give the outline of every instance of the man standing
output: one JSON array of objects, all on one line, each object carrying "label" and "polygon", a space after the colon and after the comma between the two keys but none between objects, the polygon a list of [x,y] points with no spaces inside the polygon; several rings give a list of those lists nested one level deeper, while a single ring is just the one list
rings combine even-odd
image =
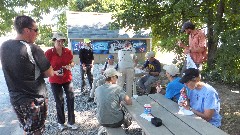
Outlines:
[{"label": "man standing", "polygon": [[138,86],[144,91],[140,91],[144,94],[149,94],[151,91],[151,84],[152,84],[158,80],[159,79],[159,75],[161,71],[161,67],[160,62],[156,59],[155,58],[155,53],[153,51],[149,51],[151,52],[146,53],[146,57],[147,59],[142,68],[143,69],[147,68],[148,74],[147,74],[141,78],[138,82]]},{"label": "man standing", "polygon": [[129,97],[132,97],[133,84],[134,76],[135,76],[134,67],[137,63],[137,56],[135,54],[135,49],[134,49],[129,41],[126,41],[125,43],[125,47],[122,49],[118,51],[118,69],[122,76],[119,76],[119,78],[117,83],[120,87],[124,88],[123,87],[126,82],[126,92]]},{"label": "man standing", "polygon": [[14,22],[14,26],[17,32],[17,37],[13,40],[9,40],[3,43],[0,50],[2,66],[3,71],[9,92],[10,97],[10,101],[12,105],[17,116],[21,126],[27,135],[41,135],[44,130],[44,124],[46,119],[47,113],[47,90],[45,82],[43,77],[49,77],[54,75],[54,72],[49,62],[45,56],[43,50],[37,45],[33,44],[35,41],[38,34],[38,29],[35,21],[31,17],[22,15],[24,16],[17,16]]},{"label": "man standing", "polygon": [[[189,54],[196,65],[198,69],[204,61],[205,62],[207,58],[207,52],[206,37],[202,30],[197,30],[195,29],[195,25],[189,21],[188,21],[184,23],[182,27],[181,32],[184,32],[189,35],[189,45],[187,46],[185,45],[180,41],[179,40],[178,45],[183,48],[184,48],[184,52],[185,54]],[[185,65],[184,68],[186,67]],[[183,71],[186,69],[182,70]]]},{"label": "man standing", "polygon": [[94,60],[93,51],[91,45],[91,41],[88,39],[84,39],[84,46],[81,47],[79,51],[80,65],[80,69],[81,85],[81,90],[83,93],[83,88],[85,84],[84,78],[84,74],[86,73],[88,78],[89,86],[90,84],[90,89],[92,89],[93,75],[91,74],[91,70],[93,66]]}]

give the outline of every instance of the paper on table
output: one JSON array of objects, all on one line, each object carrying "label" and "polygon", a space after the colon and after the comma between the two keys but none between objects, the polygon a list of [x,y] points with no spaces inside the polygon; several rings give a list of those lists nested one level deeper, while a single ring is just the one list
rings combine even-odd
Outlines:
[{"label": "paper on table", "polygon": [[184,109],[183,107],[180,107],[178,114],[187,115],[193,115],[194,113],[192,111]]},{"label": "paper on table", "polygon": [[142,113],[140,116],[145,119],[149,121],[151,121],[152,118],[155,118],[153,116],[148,114]]}]

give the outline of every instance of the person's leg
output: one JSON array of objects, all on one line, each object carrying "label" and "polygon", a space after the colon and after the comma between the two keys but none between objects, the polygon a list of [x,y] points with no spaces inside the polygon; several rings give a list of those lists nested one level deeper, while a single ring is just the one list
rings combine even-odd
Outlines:
[{"label": "person's leg", "polygon": [[120,69],[119,71],[122,75],[118,77],[117,84],[121,87],[123,88],[126,78],[126,69]]},{"label": "person's leg", "polygon": [[90,87],[91,90],[92,88],[92,80],[91,67],[89,65],[86,70],[86,72],[88,80]]},{"label": "person's leg", "polygon": [[97,83],[99,80],[105,78],[103,76],[99,76],[99,77],[93,80],[93,86],[91,90],[90,95],[89,97],[92,98],[94,98],[95,89],[97,88]]},{"label": "person's leg", "polygon": [[137,81],[138,87],[139,87],[143,90],[147,89],[146,88],[144,84],[147,80],[149,76],[150,75],[146,75],[144,76],[141,78],[140,78],[138,82]]},{"label": "person's leg", "polygon": [[66,95],[66,99],[68,112],[68,122],[71,126],[72,125],[75,123],[74,106],[74,96],[73,83],[71,82],[67,82],[69,83],[64,83],[63,85],[64,91]]},{"label": "person's leg", "polygon": [[126,72],[126,94],[130,97],[132,97],[133,89],[133,83],[135,74],[134,69],[127,69]]},{"label": "person's leg", "polygon": [[182,77],[184,72],[186,69],[187,64],[187,60],[184,60],[182,70],[181,68],[180,76]]},{"label": "person's leg", "polygon": [[20,123],[20,125],[23,129],[24,130],[24,134],[31,135],[29,134],[38,135],[42,135],[44,131],[45,127],[45,122],[47,115],[47,100],[46,100],[43,98],[28,103],[24,103],[20,105],[13,105],[14,110]]},{"label": "person's leg", "polygon": [[148,95],[149,94],[151,90],[151,85],[159,79],[158,75],[157,77],[151,76],[149,76],[147,80],[144,84],[145,88],[146,88],[145,91]]},{"label": "person's leg", "polygon": [[54,83],[51,83],[51,87],[53,94],[56,104],[57,115],[58,123],[60,124],[64,124],[65,122],[64,106],[64,99],[63,94],[62,85]]},{"label": "person's leg", "polygon": [[80,65],[80,82],[81,90],[82,92],[85,85],[85,81],[84,78],[85,70],[84,70],[82,65]]}]

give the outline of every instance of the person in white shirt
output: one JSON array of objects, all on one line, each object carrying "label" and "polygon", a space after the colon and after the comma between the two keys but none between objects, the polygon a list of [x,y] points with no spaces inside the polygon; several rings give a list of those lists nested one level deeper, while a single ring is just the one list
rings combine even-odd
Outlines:
[{"label": "person in white shirt", "polygon": [[126,41],[125,43],[125,47],[122,49],[118,51],[118,70],[122,75],[123,76],[119,76],[117,83],[120,87],[123,87],[126,82],[126,92],[129,97],[132,97],[133,83],[135,74],[134,69],[137,63],[137,56],[135,54],[135,49],[134,49],[129,41]]}]

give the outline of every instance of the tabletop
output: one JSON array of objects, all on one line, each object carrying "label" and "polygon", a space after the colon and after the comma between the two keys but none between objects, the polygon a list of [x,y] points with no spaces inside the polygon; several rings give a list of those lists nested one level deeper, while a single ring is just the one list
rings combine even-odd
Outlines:
[{"label": "tabletop", "polygon": [[[135,99],[133,99],[133,104],[131,105],[124,105],[127,110],[133,118],[138,124],[146,135],[200,135],[227,135],[227,133],[226,133],[220,129],[210,124],[210,123],[195,115],[189,115],[191,116],[179,114],[179,109],[178,104],[164,97],[163,95],[159,94],[150,94],[147,96],[148,95],[139,96]],[[144,111],[144,104],[149,104],[152,106],[151,111],[152,115],[161,119],[163,124],[159,127],[156,127],[148,121],[140,116]]]}]

